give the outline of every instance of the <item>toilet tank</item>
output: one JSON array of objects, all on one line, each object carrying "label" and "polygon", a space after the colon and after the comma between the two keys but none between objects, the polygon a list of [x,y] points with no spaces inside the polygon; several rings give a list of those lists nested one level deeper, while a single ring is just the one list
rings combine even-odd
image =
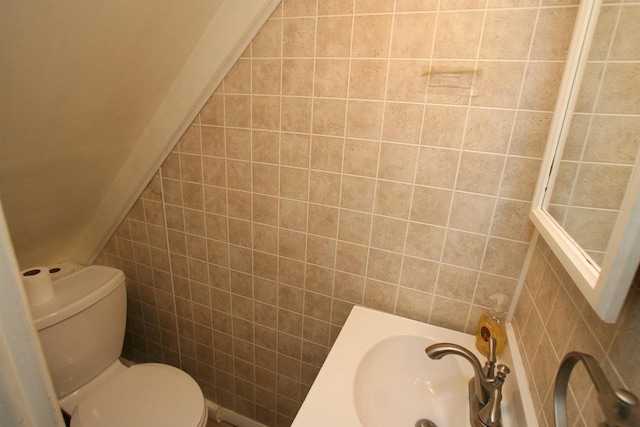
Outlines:
[{"label": "toilet tank", "polygon": [[33,307],[31,311],[48,367],[58,399],[74,391],[98,375],[120,357],[123,345],[126,319],[126,299],[125,276],[121,270],[102,266],[89,266],[67,276],[54,281],[54,298],[45,304]]}]

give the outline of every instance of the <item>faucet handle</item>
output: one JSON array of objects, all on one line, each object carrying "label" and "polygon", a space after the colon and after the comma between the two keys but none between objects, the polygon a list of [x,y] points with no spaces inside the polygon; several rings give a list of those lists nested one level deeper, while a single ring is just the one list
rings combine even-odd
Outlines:
[{"label": "faucet handle", "polygon": [[497,341],[495,337],[491,336],[490,336],[488,340],[488,353],[487,357],[489,362],[491,363],[495,363],[497,359],[496,358]]},{"label": "faucet handle", "polygon": [[614,393],[618,400],[617,404],[616,413],[622,418],[626,418],[629,414],[633,408],[638,406],[639,402],[638,398],[632,393],[626,390],[622,389],[617,389]]},{"label": "faucet handle", "polygon": [[507,374],[511,373],[510,372],[510,368],[507,366],[502,364],[498,364],[500,365],[497,365],[497,370],[496,379],[503,381],[506,379]]}]

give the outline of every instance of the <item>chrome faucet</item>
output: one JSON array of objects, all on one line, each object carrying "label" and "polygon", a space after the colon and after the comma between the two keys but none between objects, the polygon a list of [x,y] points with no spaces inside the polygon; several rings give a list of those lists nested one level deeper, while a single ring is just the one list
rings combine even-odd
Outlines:
[{"label": "chrome faucet", "polygon": [[608,427],[636,427],[640,425],[640,414],[637,410],[639,402],[637,397],[627,390],[619,389],[614,392],[597,361],[590,355],[578,352],[570,352],[564,358],[559,367],[556,377],[554,389],[554,414],[556,427],[567,427],[566,400],[568,382],[573,368],[578,362],[582,362],[595,386],[598,393],[598,400],[606,421],[598,425]]},{"label": "chrome faucet", "polygon": [[477,357],[466,348],[452,343],[443,343],[431,345],[425,349],[426,354],[432,359],[438,360],[447,355],[452,354],[460,356],[470,362],[474,370],[475,375],[469,382],[469,396],[470,422],[472,427],[502,427],[500,405],[502,398],[502,387],[506,377],[510,370],[507,366],[501,364],[496,366],[496,341],[494,337],[490,337],[488,359],[483,368]]}]

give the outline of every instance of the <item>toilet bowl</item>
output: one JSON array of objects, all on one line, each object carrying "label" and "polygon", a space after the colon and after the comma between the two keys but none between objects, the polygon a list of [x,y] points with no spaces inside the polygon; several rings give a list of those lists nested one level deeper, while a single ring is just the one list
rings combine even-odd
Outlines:
[{"label": "toilet bowl", "polygon": [[54,281],[54,298],[43,305],[31,307],[32,314],[53,383],[61,408],[71,416],[71,427],[205,427],[207,419],[207,410],[203,394],[196,382],[186,373],[172,366],[155,363],[144,363],[127,367],[118,360],[123,346],[126,317],[126,301],[125,278],[122,271],[109,267],[91,266]]}]

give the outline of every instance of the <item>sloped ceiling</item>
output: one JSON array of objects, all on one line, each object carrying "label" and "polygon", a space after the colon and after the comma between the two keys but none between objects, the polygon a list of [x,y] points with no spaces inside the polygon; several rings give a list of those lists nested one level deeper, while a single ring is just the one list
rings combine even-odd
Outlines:
[{"label": "sloped ceiling", "polygon": [[0,5],[0,195],[20,268],[68,260],[90,263],[133,203],[186,127],[279,2],[272,0],[192,0],[185,2],[170,0],[102,1],[67,0],[59,2],[42,1],[4,2]]}]

